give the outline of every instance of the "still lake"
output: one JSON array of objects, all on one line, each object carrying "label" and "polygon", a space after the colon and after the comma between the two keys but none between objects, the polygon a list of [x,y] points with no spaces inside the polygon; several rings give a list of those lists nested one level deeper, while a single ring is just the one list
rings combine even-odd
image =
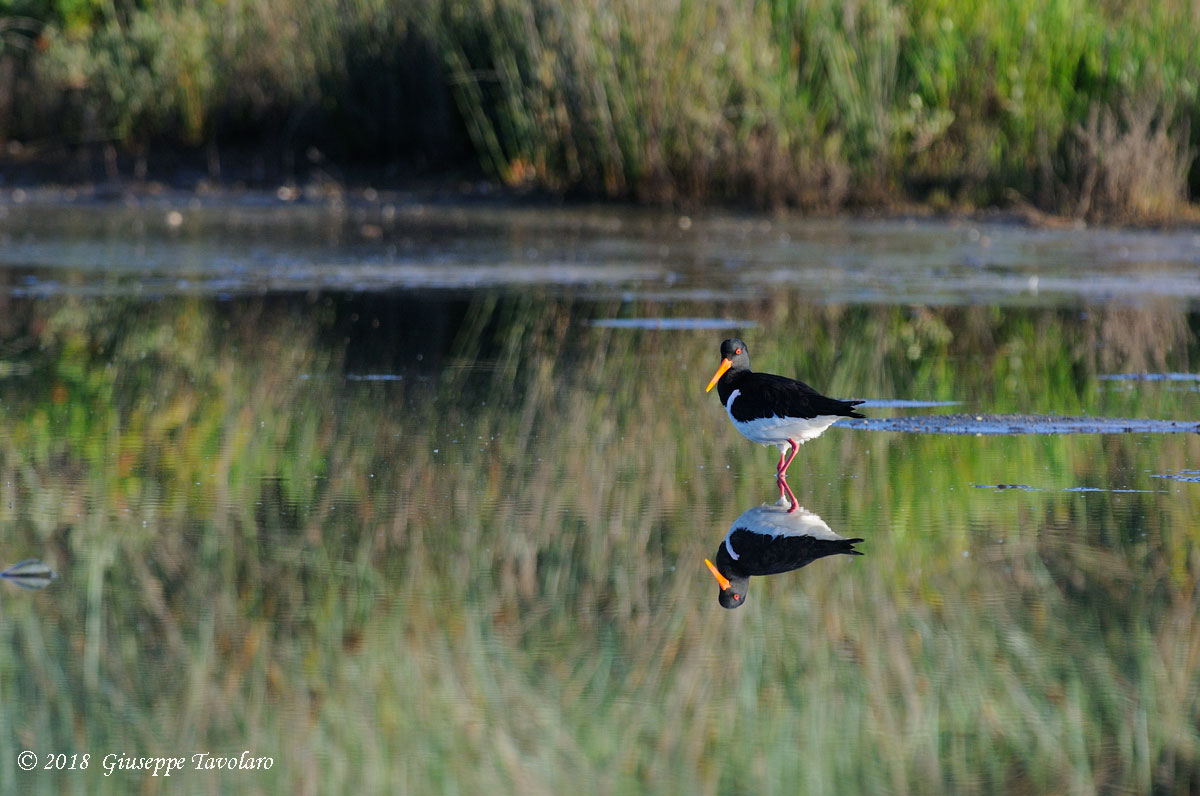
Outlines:
[{"label": "still lake", "polygon": [[[1200,233],[1032,228],[998,223],[827,219],[415,200],[141,199],[130,204],[17,201],[0,203],[0,569],[36,557],[59,575],[38,591],[0,584],[0,793],[761,793],[794,794],[1196,793],[1200,774]],[[742,513],[775,499],[775,453],[740,437],[707,384],[726,336],[746,339],[755,369],[801,378],[828,395],[865,400],[867,420],[837,425],[801,448],[788,477],[800,505],[864,554],[823,558],[800,570],[753,579],[744,606],[725,611],[705,563]],[[260,767],[196,770],[198,753]],[[186,758],[169,779],[140,767],[158,758]]]}]

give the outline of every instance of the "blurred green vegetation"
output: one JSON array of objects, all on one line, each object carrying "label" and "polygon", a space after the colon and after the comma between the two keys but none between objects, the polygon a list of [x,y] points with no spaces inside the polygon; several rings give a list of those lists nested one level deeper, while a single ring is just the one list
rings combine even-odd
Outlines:
[{"label": "blurred green vegetation", "polygon": [[1092,0],[866,0],[848,4],[831,0],[701,1],[649,5],[631,0],[497,0],[493,2],[341,0],[202,0],[4,0],[0,5],[0,96],[14,97],[0,112],[0,136],[40,146],[113,142],[142,153],[150,146],[253,147],[291,163],[297,155],[434,170],[473,164],[509,185],[659,202],[728,201],[825,209],[920,200],[945,208],[1016,203],[1091,218],[1146,221],[1178,216],[1200,179],[1192,157],[1200,139],[1200,66],[1191,45],[1200,35],[1200,18],[1186,1],[1111,3]]},{"label": "blurred green vegetation", "polygon": [[[0,415],[0,563],[38,555],[62,573],[43,593],[0,592],[0,760],[24,750],[92,753],[89,772],[28,774],[0,765],[0,790],[28,792],[526,792],[1000,793],[1193,792],[1200,781],[1200,489],[1151,476],[1196,467],[1200,442],[1193,434],[970,438],[833,430],[802,448],[791,479],[800,500],[842,534],[866,537],[865,557],[755,581],[746,607],[726,613],[702,564],[740,511],[771,497],[773,454],[740,438],[703,387],[716,364],[717,334],[594,329],[587,318],[659,314],[665,307],[509,293],[453,299],[433,294],[369,301],[360,297],[8,301],[2,323]],[[1039,309],[814,306],[783,292],[763,302],[690,306],[687,314],[748,317],[763,325],[747,333],[757,369],[798,374],[836,396],[962,400],[959,409],[1195,419],[1200,393],[1169,384],[1103,382],[1106,371],[1197,370],[1196,319],[1177,304]],[[274,756],[272,771],[174,775],[170,782],[100,771],[102,754],[241,753]],[[463,318],[457,337],[397,332],[418,306],[450,301]],[[974,489],[993,483],[1024,483],[1041,491]],[[1076,486],[1146,491],[1069,493]],[[388,382],[344,378],[386,373]]]}]

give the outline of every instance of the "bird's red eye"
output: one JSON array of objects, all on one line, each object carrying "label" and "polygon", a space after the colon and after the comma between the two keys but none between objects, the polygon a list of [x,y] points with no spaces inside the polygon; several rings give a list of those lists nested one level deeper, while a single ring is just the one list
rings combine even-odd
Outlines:
[{"label": "bird's red eye", "polygon": [[741,596],[735,593],[732,598],[736,601],[740,601],[741,597]]},{"label": "bird's red eye", "polygon": [[735,351],[735,355],[741,354],[742,353],[742,349],[740,348],[736,348]]}]

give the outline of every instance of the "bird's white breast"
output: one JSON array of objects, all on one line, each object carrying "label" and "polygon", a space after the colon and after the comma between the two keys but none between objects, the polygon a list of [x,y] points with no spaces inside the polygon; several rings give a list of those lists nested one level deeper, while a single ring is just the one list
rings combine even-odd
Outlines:
[{"label": "bird's white breast", "polygon": [[748,420],[738,420],[733,416],[732,407],[735,399],[742,393],[736,389],[731,392],[725,406],[730,419],[741,434],[752,441],[762,444],[785,444],[790,438],[802,443],[817,437],[841,417],[836,415],[822,415],[811,419],[801,418],[773,417]]},{"label": "bird's white breast", "polygon": [[731,526],[724,540],[725,548],[733,560],[739,560],[739,554],[733,549],[730,538],[735,530],[742,527],[752,532],[775,538],[782,536],[804,536],[822,540],[841,540],[845,538],[830,529],[821,517],[810,511],[798,506],[796,511],[789,511],[790,504],[782,498],[773,505],[763,505],[748,510],[738,517]]}]

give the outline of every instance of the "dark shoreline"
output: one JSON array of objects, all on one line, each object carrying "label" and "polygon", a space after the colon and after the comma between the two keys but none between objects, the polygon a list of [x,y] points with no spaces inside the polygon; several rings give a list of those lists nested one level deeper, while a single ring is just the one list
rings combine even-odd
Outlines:
[{"label": "dark shoreline", "polygon": [[613,198],[578,193],[556,194],[532,185],[509,187],[472,168],[429,170],[396,163],[333,164],[316,151],[287,167],[255,150],[222,149],[216,170],[210,157],[200,150],[155,150],[141,159],[122,151],[106,158],[102,146],[44,152],[0,155],[0,206],[27,204],[58,205],[66,204],[159,203],[171,205],[198,200],[220,204],[245,202],[256,205],[341,202],[455,204],[491,203],[534,207],[582,207],[645,208],[652,211],[690,213],[729,212],[788,217],[957,220],[1062,229],[1096,227],[1142,229],[1178,229],[1200,225],[1200,203],[1192,202],[1174,218],[1156,222],[1089,222],[1081,218],[1046,213],[1018,196],[1006,206],[948,206],[904,198],[853,203],[837,208],[766,207],[752,202],[690,200],[670,203]]}]

